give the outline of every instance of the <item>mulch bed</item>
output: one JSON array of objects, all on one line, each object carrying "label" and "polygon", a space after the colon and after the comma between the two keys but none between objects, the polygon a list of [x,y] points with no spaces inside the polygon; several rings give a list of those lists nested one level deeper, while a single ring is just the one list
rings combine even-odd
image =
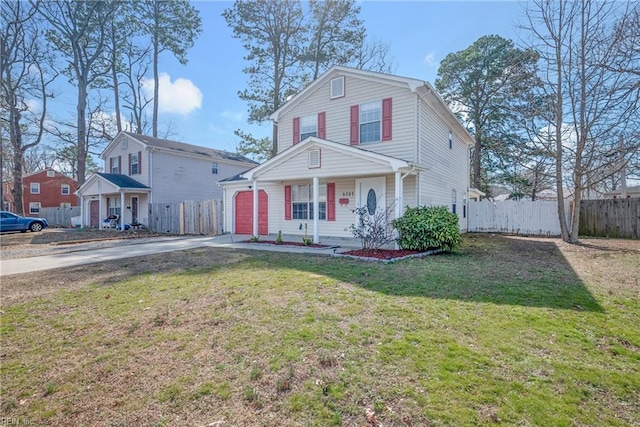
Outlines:
[{"label": "mulch bed", "polygon": [[296,242],[284,241],[281,243],[277,243],[272,240],[259,240],[257,241],[245,240],[240,243],[249,243],[264,244],[268,244],[280,246],[296,246],[312,248],[329,248],[333,246],[331,246],[320,244],[313,244],[307,245],[301,242]]}]

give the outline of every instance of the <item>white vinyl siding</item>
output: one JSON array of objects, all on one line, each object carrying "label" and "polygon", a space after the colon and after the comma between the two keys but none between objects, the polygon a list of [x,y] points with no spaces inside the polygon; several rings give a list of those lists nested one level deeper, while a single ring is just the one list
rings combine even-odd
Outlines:
[{"label": "white vinyl siding", "polygon": [[[291,110],[279,117],[278,136],[278,153],[292,146],[293,136],[293,118],[316,114],[320,111],[326,112],[326,139],[348,145],[350,144],[350,106],[368,103],[376,99],[381,100],[387,98],[393,98],[392,119],[393,139],[389,141],[367,143],[365,149],[412,162],[416,161],[416,95],[405,86],[401,87],[351,76],[345,76],[345,85],[348,89],[345,97],[330,99],[327,95],[330,91],[330,80],[319,86]],[[374,93],[376,98],[371,99]]]},{"label": "white vinyl siding", "polygon": [[[428,169],[420,173],[419,194],[418,204],[428,206],[439,205],[446,206],[449,210],[453,209],[453,192],[455,189],[456,205],[467,196],[469,173],[468,165],[469,159],[469,147],[464,143],[461,135],[457,135],[424,101],[420,100],[420,160],[420,165]],[[463,218],[463,211],[456,206],[460,226],[462,231],[467,231],[467,218]],[[452,148],[449,149],[449,139],[450,131],[452,138]]]}]

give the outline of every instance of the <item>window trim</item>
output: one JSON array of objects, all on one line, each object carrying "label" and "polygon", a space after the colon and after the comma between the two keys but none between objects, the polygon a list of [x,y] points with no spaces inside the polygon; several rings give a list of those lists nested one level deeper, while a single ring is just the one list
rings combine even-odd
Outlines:
[{"label": "window trim", "polygon": [[29,214],[40,214],[41,204],[40,202],[29,202]]},{"label": "window trim", "polygon": [[[110,173],[113,174],[121,174],[120,156],[110,157]],[[117,167],[116,165],[117,162]]]},{"label": "window trim", "polygon": [[[318,118],[316,113],[312,115],[300,116],[300,133],[299,142],[300,142],[307,138],[312,136],[314,137],[318,137]],[[308,129],[305,133],[305,126]],[[313,131],[310,130],[313,129]]]},{"label": "window trim", "polygon": [[[130,167],[131,171],[130,175],[136,175],[140,174],[139,170],[139,157],[137,152],[135,153],[131,153],[130,158],[131,158]],[[134,167],[135,165],[135,169],[134,171]],[[134,161],[135,158],[135,163]]]},{"label": "window trim", "polygon": [[[38,182],[31,182],[30,185],[30,194],[40,194],[40,183]],[[34,190],[35,187],[35,192]]]},{"label": "window trim", "polygon": [[[358,138],[359,144],[366,144],[380,142],[382,141],[382,100],[377,100],[375,101],[371,101],[359,104],[358,109]],[[363,141],[363,135],[362,126],[377,123],[378,123],[378,139],[366,141]],[[377,110],[379,116],[377,120],[363,121],[362,117],[363,115],[363,110],[368,113],[372,109],[366,110],[363,109],[363,106],[373,106],[371,105],[376,104],[375,110],[373,109],[375,115]]]},{"label": "window trim", "polygon": [[[313,185],[307,184],[295,184],[291,186],[291,220],[313,220],[313,207],[314,203],[313,198]],[[318,202],[319,206],[319,220],[323,221],[327,221],[327,183],[321,183],[319,186],[319,198]],[[304,186],[308,189],[306,200],[301,199],[296,201],[296,196],[300,197],[300,193],[304,194]],[[304,209],[300,209],[296,210],[296,205],[300,205],[299,209],[305,205]],[[304,211],[304,215],[301,215],[302,211]],[[321,191],[323,187],[325,191]]]},{"label": "window trim", "polygon": [[[69,184],[61,184],[61,195],[70,195],[70,188],[71,188]],[[66,188],[66,193],[65,191]]]},{"label": "window trim", "polygon": [[[340,98],[345,97],[345,76],[339,76],[330,80],[330,99],[336,99]],[[339,81],[341,82],[340,89],[341,87],[341,92],[337,94],[334,93],[334,82],[338,82]]]}]

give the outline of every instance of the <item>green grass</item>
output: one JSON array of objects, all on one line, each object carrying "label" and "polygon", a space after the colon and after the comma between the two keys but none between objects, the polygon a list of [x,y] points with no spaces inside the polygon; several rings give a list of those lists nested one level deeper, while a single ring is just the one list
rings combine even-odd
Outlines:
[{"label": "green grass", "polygon": [[[137,274],[113,263],[109,268],[119,272],[117,279],[57,291],[57,293],[2,307],[2,416],[58,425],[109,425],[116,418],[122,423],[141,425],[165,424],[204,425],[224,419],[230,425],[367,425],[366,413],[371,410],[382,425],[595,425],[625,426],[640,425],[640,287],[640,250],[609,250],[555,245],[557,240],[523,239],[471,235],[458,253],[408,260],[389,265],[334,258],[263,252],[237,252],[212,249],[161,255],[152,273]],[[189,268],[163,268],[162,264],[180,263],[187,257]]]}]

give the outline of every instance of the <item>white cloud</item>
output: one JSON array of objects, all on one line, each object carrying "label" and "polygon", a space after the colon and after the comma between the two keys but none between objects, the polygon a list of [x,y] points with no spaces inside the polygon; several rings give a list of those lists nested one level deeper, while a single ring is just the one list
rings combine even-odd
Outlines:
[{"label": "white cloud", "polygon": [[39,113],[41,110],[42,103],[38,100],[34,99],[28,99],[24,101],[24,102],[29,112],[34,113]]},{"label": "white cloud", "polygon": [[245,113],[243,112],[234,112],[227,110],[225,110],[219,115],[223,118],[236,122],[241,122],[245,121]]},{"label": "white cloud", "polygon": [[436,52],[432,51],[428,53],[423,60],[423,63],[427,65],[429,67],[433,67],[437,65],[437,63],[435,59],[435,53]]},{"label": "white cloud", "polygon": [[[169,74],[165,73],[161,73],[159,77],[159,111],[165,113],[174,113],[186,115],[193,111],[201,107],[203,96],[200,90],[191,80],[187,79],[179,78],[172,82]],[[145,79],[142,83],[146,96],[150,98],[153,97],[153,91],[154,79]]]}]

